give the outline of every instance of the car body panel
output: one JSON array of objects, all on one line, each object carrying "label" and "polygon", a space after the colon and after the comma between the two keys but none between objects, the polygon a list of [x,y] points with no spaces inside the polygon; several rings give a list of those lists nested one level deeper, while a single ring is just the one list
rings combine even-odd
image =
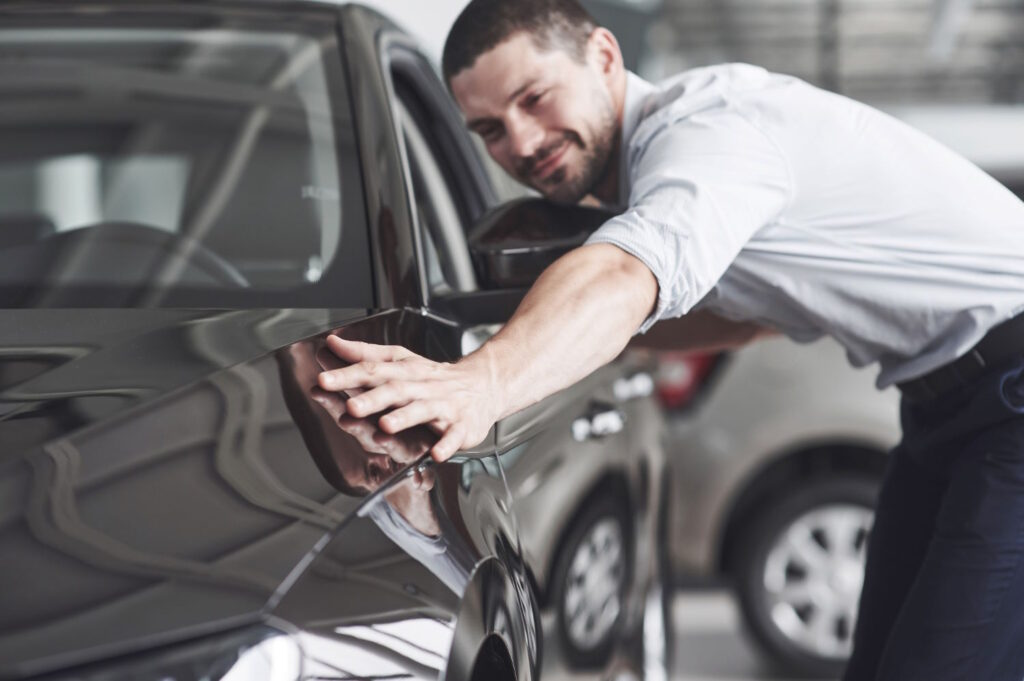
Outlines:
[{"label": "car body panel", "polygon": [[[12,556],[10,587],[1,597],[5,636],[0,641],[0,660],[31,669],[34,660],[58,661],[58,650],[74,659],[69,640],[81,651],[139,647],[192,634],[190,627],[226,628],[259,614],[278,593],[298,564],[357,508],[358,498],[333,491],[308,455],[285,392],[295,385],[282,374],[283,357],[311,344],[307,341],[276,351],[258,343],[307,332],[311,323],[322,329],[330,313],[307,311],[295,316],[254,312],[206,315],[164,314],[172,322],[161,328],[145,310],[134,334],[114,332],[112,321],[136,316],[129,310],[107,314],[106,343],[3,394],[22,405],[0,427],[5,443],[15,444],[10,424],[39,422],[35,438],[20,436],[21,451],[7,450],[4,468],[4,554]],[[372,317],[335,329],[350,337],[400,342],[423,351],[431,334],[415,337],[406,315],[395,313]],[[89,402],[98,396],[109,413]],[[42,310],[63,325],[68,319]]]},{"label": "car body panel", "polygon": [[[383,434],[372,419],[355,420],[325,406],[315,388],[328,332],[374,343],[399,344],[435,361],[455,361],[485,334],[480,325],[505,321],[524,291],[429,290],[427,257],[398,106],[395,73],[409,80],[446,129],[437,131],[464,171],[452,183],[473,218],[496,199],[453,106],[415,48],[390,22],[362,8],[291,2],[85,3],[6,3],[0,10],[6,28],[58,24],[100,26],[130,7],[135,27],[147,17],[235,25],[310,22],[336,31],[346,110],[337,112],[357,156],[359,202],[349,202],[346,229],[366,232],[353,246],[352,277],[366,277],[366,292],[339,291],[339,300],[359,299],[365,306],[331,309],[307,302],[290,306],[288,290],[267,295],[265,309],[157,308],[138,298],[139,309],[6,309],[0,340],[0,551],[9,558],[0,569],[0,679],[40,674],[136,678],[142,674],[205,679],[268,657],[305,661],[306,669],[365,678],[402,676],[466,681],[489,641],[499,640],[517,679],[537,678],[541,657],[540,609],[533,588],[545,580],[560,528],[570,523],[592,479],[620,470],[636,509],[648,508],[661,450],[653,446],[653,404],[647,397],[619,403],[628,427],[573,457],[572,422],[594,402],[615,401],[613,383],[638,369],[626,359],[531,410],[499,424],[482,443],[439,465],[424,457],[434,435],[422,427],[396,437]],[[648,577],[641,556],[622,638],[633,637]],[[638,546],[652,547],[650,514],[637,513]],[[534,490],[517,498],[509,483],[532,475]],[[625,665],[632,652],[623,647],[614,664]],[[550,505],[547,518],[532,512],[539,503]]]}]

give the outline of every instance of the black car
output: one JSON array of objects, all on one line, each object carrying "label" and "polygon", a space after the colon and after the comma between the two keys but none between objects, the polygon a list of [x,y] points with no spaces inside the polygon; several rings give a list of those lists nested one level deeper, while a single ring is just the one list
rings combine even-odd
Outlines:
[{"label": "black car", "polygon": [[646,366],[625,357],[570,389],[499,423],[484,443],[439,465],[425,456],[435,434],[423,428],[392,436],[345,414],[340,397],[315,388],[317,373],[337,361],[323,346],[327,334],[407,347],[432,359],[452,361],[473,349],[507,318],[544,264],[577,242],[604,214],[528,200],[502,205],[432,66],[401,31],[367,9],[306,3],[33,2],[0,5],[0,679],[534,679],[567,670],[601,676],[657,674],[664,659],[661,545],[664,463]]}]

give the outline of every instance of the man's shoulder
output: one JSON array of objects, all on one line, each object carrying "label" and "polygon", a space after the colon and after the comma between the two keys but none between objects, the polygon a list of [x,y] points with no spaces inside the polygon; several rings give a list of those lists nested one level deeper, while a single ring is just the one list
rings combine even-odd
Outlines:
[{"label": "man's shoulder", "polygon": [[653,84],[647,84],[639,114],[630,129],[625,147],[633,152],[646,147],[661,133],[707,135],[709,123],[720,123],[724,126],[744,122],[760,125],[763,117],[759,113],[766,107],[783,110],[789,107],[800,106],[807,96],[816,96],[817,89],[796,77],[769,71],[762,67],[743,63],[725,63],[686,70]]},{"label": "man's shoulder", "polygon": [[692,91],[698,90],[713,86],[718,87],[733,87],[763,82],[769,79],[788,76],[769,71],[762,66],[739,62],[730,62],[690,68],[671,75],[657,82],[656,86],[659,90],[666,91],[682,86],[686,86]]},{"label": "man's shoulder", "polygon": [[689,69],[649,86],[639,107],[639,114],[625,145],[632,153],[644,148],[661,133],[686,134],[691,127],[696,131],[707,132],[706,123],[717,113],[736,113],[744,108],[745,95],[782,82],[789,77],[772,73],[761,67],[739,63],[730,63]]}]

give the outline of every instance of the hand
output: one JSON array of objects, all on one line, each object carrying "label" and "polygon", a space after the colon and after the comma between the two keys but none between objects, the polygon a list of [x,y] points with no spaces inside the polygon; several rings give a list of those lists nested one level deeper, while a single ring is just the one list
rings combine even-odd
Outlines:
[{"label": "hand", "polygon": [[365,389],[363,393],[350,397],[345,403],[346,412],[357,418],[393,409],[379,419],[380,429],[392,434],[425,423],[442,436],[430,451],[436,461],[445,461],[458,451],[481,443],[501,413],[497,389],[492,373],[485,363],[464,360],[454,364],[433,362],[399,346],[385,346],[345,340],[333,335],[327,338],[327,348],[351,366],[321,372],[318,382],[322,389],[335,392]]},{"label": "hand", "polygon": [[[436,438],[433,434],[423,429],[416,429],[395,435],[384,433],[367,418],[357,419],[346,413],[343,397],[314,387],[310,393],[312,399],[329,413],[339,428],[353,437],[365,451],[367,456],[367,479],[374,489],[378,488],[404,465],[413,463],[426,453]],[[435,484],[435,474],[431,468],[422,465],[413,467],[409,475],[388,490],[384,495],[387,503],[415,529],[426,536],[436,537],[441,534],[440,526],[429,494]]]},{"label": "hand", "polygon": [[394,469],[416,462],[430,449],[436,438],[432,433],[424,429],[411,430],[397,434],[389,434],[384,432],[368,418],[356,418],[347,413],[344,398],[338,394],[325,391],[315,386],[311,391],[311,398],[330,414],[338,428],[354,438],[367,454],[378,455],[385,455],[395,463]]}]

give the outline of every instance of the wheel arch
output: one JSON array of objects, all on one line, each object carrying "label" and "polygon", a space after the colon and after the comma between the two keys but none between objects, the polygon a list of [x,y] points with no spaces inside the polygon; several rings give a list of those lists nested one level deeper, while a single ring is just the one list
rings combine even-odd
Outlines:
[{"label": "wheel arch", "polygon": [[[623,470],[609,470],[594,482],[574,509],[569,518],[559,530],[555,546],[562,546],[586,509],[605,494],[613,495],[622,500],[627,517],[632,517],[636,507],[627,472]],[[538,598],[542,607],[550,607],[553,588],[551,578],[557,565],[561,551],[552,551],[545,566],[544,587],[538,590]]]},{"label": "wheel arch", "polygon": [[873,443],[850,441],[809,443],[782,453],[755,470],[748,478],[730,504],[728,513],[719,533],[715,550],[715,564],[718,575],[729,575],[734,568],[737,551],[737,541],[745,528],[765,506],[779,500],[798,482],[821,478],[840,473],[847,473],[881,480],[887,459],[887,452]]},{"label": "wheel arch", "polygon": [[517,681],[514,664],[506,642],[498,634],[491,634],[484,639],[478,651],[468,681]]},{"label": "wheel arch", "polygon": [[492,556],[478,564],[467,585],[458,611],[451,649],[444,672],[440,678],[444,681],[474,681],[485,678],[506,678],[501,676],[477,676],[489,671],[503,673],[510,670],[510,678],[520,681],[531,681],[539,677],[541,633],[538,629],[537,607],[525,575],[513,575],[503,561]]}]

